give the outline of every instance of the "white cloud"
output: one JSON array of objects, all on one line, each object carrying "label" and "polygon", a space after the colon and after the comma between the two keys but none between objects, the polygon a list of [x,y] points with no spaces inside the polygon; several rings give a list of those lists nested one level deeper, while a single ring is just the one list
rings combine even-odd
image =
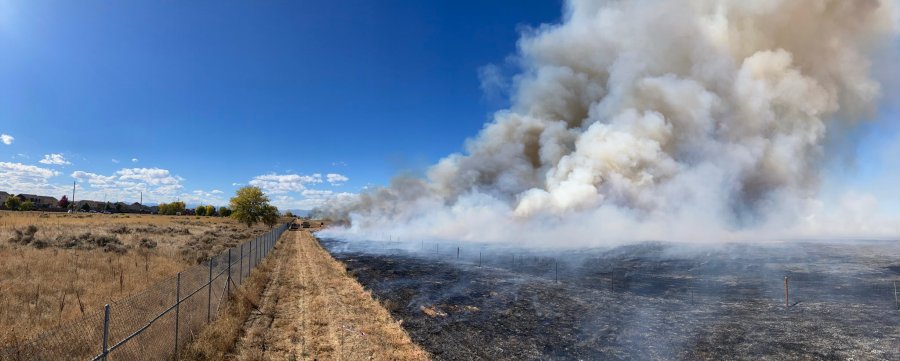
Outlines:
[{"label": "white cloud", "polygon": [[133,158],[130,160],[134,163],[140,162],[139,161],[139,159],[135,158]]},{"label": "white cloud", "polygon": [[43,159],[38,162],[40,163],[50,165],[68,165],[72,163],[64,158],[64,154],[58,154],[54,153],[52,154],[46,154]]},{"label": "white cloud", "polygon": [[230,185],[235,186],[241,186],[244,184],[240,183],[233,183]]},{"label": "white cloud", "polygon": [[335,186],[339,186],[348,181],[349,181],[349,178],[343,175],[334,173],[330,173],[328,174],[327,175],[327,180],[331,185]]},{"label": "white cloud", "polygon": [[27,165],[20,163],[0,162],[0,189],[12,193],[37,193],[39,189],[48,188],[49,179],[60,174],[59,172],[49,169],[31,165]]},{"label": "white cloud", "polygon": [[328,201],[334,198],[352,196],[352,193],[336,193],[326,190],[312,190],[308,189],[301,192],[302,197],[298,198],[288,195],[278,195],[272,198],[272,204],[283,210],[293,209],[310,210],[323,205]]},{"label": "white cloud", "polygon": [[120,161],[114,158],[110,160],[112,161],[111,162],[116,164],[120,163],[118,162]]},{"label": "white cloud", "polygon": [[103,175],[82,171],[75,171],[70,176],[82,182],[86,182],[89,187],[88,196],[104,195],[111,193],[117,197],[134,197],[143,192],[145,201],[166,202],[177,196],[183,187],[181,183],[184,179],[172,174],[168,170],[157,168],[123,168],[111,175]]},{"label": "white cloud", "polygon": [[220,190],[216,189],[215,189],[210,192],[212,194],[223,194],[224,192]]},{"label": "white cloud", "polygon": [[90,186],[98,188],[113,188],[118,186],[116,176],[104,176],[93,173],[81,171],[75,171],[70,175],[74,178],[81,181],[87,181]]},{"label": "white cloud", "polygon": [[314,190],[308,189],[301,192],[301,193],[304,197],[311,198],[326,198],[331,195],[335,193],[334,192],[329,190]]},{"label": "white cloud", "polygon": [[6,145],[11,145],[15,139],[13,136],[3,133],[4,134],[0,134],[0,142],[1,142]]},{"label": "white cloud", "polygon": [[202,190],[195,190],[189,193],[183,193],[178,196],[180,200],[192,205],[214,205],[218,206],[227,205],[228,201],[220,196],[221,192],[218,193],[214,190],[209,192]]},{"label": "white cloud", "polygon": [[158,168],[125,168],[116,172],[120,179],[126,181],[131,181],[144,182],[151,185],[178,185],[182,179],[181,177],[171,175],[170,171]]},{"label": "white cloud", "polygon": [[283,175],[279,175],[273,174],[262,175],[254,177],[248,184],[259,187],[268,193],[275,194],[281,194],[289,192],[299,192],[305,190],[307,184],[316,184],[323,183],[322,175],[318,173],[310,175],[287,174]]}]

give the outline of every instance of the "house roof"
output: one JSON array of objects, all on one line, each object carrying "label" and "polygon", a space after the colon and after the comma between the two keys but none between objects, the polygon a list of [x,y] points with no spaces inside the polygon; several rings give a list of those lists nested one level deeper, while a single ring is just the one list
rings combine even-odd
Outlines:
[{"label": "house roof", "polygon": [[38,202],[43,202],[56,203],[57,199],[53,197],[48,196],[44,196],[29,194],[20,194],[16,197],[27,199],[34,199],[40,201]]}]

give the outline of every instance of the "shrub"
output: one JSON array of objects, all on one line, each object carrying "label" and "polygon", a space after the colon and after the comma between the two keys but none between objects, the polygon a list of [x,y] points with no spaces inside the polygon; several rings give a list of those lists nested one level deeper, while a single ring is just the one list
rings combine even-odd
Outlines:
[{"label": "shrub", "polygon": [[37,239],[32,242],[31,241],[31,246],[37,249],[43,249],[48,247],[51,245],[46,240],[38,239]]},{"label": "shrub", "polygon": [[120,225],[111,229],[110,232],[116,234],[126,234],[131,233],[131,231],[128,227],[124,225]]},{"label": "shrub", "polygon": [[103,247],[103,251],[106,252],[110,252],[118,254],[123,254],[127,253],[127,250],[123,245],[115,243],[108,243]]},{"label": "shrub", "polygon": [[156,248],[157,246],[157,242],[153,240],[145,238],[142,238],[139,244],[141,248],[150,249]]}]

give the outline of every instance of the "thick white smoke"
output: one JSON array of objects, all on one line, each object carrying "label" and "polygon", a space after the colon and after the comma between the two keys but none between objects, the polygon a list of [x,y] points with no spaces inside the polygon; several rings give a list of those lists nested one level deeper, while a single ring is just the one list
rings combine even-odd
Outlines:
[{"label": "thick white smoke", "polygon": [[[331,231],[345,237],[390,233],[402,238],[489,241],[512,241],[540,244],[588,245],[639,239],[713,240],[784,236],[788,229],[806,235],[823,209],[816,197],[826,137],[841,137],[828,130],[850,130],[856,122],[873,116],[880,98],[880,83],[872,76],[871,54],[895,38],[895,3],[883,0],[644,0],[622,1],[572,0],[566,4],[563,24],[536,28],[520,38],[518,55],[523,70],[514,80],[512,108],[496,114],[494,120],[466,144],[466,153],[448,156],[430,169],[426,180],[398,178],[390,187],[335,201],[318,211],[323,215],[350,221],[350,227]],[[884,222],[875,233],[900,232],[900,225]]]}]

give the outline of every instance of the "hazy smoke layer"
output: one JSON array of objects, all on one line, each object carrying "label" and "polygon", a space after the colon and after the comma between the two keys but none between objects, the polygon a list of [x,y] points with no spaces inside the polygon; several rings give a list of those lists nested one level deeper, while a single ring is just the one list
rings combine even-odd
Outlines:
[{"label": "hazy smoke layer", "polygon": [[[514,80],[512,108],[496,114],[494,120],[466,144],[466,154],[453,154],[429,169],[427,180],[398,178],[390,187],[335,201],[318,211],[332,217],[351,221],[352,227],[334,231],[344,236],[369,236],[371,232],[388,232],[401,237],[491,241],[562,242],[581,245],[629,239],[691,239],[700,235],[717,239],[760,234],[762,230],[804,229],[821,212],[815,199],[825,137],[841,136],[828,129],[850,129],[855,121],[873,115],[881,90],[871,73],[870,53],[894,38],[896,4],[877,0],[655,0],[609,1],[573,0],[567,2],[563,24],[541,27],[523,35],[518,45],[522,71]],[[896,232],[889,227],[878,232]]]}]

